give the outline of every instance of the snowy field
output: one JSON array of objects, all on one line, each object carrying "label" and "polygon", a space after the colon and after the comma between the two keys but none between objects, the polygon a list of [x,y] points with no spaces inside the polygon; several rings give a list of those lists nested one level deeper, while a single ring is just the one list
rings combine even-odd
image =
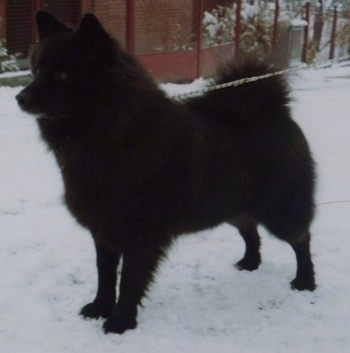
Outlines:
[{"label": "snowy field", "polygon": [[[273,238],[261,228],[263,264],[260,269],[252,273],[236,271],[233,266],[243,255],[243,242],[235,229],[225,225],[216,229],[180,238],[161,267],[155,284],[139,313],[138,328],[123,335],[105,335],[101,329],[103,321],[84,320],[78,316],[79,309],[94,298],[96,287],[95,255],[91,236],[73,221],[61,201],[62,183],[53,158],[39,138],[36,124],[33,118],[19,111],[13,97],[20,89],[0,87],[0,303],[0,353],[88,353],[107,352],[130,353],[310,353],[349,352],[350,342],[350,142],[350,67],[301,72],[293,81],[294,93],[293,112],[309,140],[318,165],[317,214],[312,227],[312,250],[318,287],[314,293],[289,290],[289,282],[294,278],[296,267],[293,251],[288,245]],[[182,91],[182,87],[166,86],[170,90]]]}]

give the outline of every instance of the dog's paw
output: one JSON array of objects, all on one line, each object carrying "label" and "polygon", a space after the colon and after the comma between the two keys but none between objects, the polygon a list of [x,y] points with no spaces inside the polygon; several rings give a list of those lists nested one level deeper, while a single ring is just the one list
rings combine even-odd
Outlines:
[{"label": "dog's paw", "polygon": [[235,268],[239,270],[240,271],[246,270],[247,271],[253,271],[257,269],[261,263],[261,261],[260,257],[255,257],[257,258],[244,258],[235,264]]},{"label": "dog's paw", "polygon": [[291,283],[291,288],[294,290],[305,291],[303,290],[314,291],[316,288],[316,286],[314,278],[307,279],[301,278],[303,279],[295,278]]},{"label": "dog's paw", "polygon": [[130,329],[135,329],[137,325],[137,322],[135,317],[129,317],[125,315],[120,315],[116,314],[118,315],[113,315],[105,321],[103,328],[105,333],[116,333],[121,334]]},{"label": "dog's paw", "polygon": [[99,303],[94,301],[94,302],[88,304],[83,307],[80,312],[80,315],[84,317],[85,318],[97,319],[101,317],[106,318],[110,317],[113,313],[114,307],[116,305],[108,305]]}]

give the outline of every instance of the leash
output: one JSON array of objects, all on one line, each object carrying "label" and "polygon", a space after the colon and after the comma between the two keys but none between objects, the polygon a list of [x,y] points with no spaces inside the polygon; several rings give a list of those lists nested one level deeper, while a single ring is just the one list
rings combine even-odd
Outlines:
[{"label": "leash", "polygon": [[252,82],[254,82],[276,76],[280,75],[289,74],[300,71],[314,69],[321,69],[331,67],[335,62],[339,63],[350,59],[350,55],[342,57],[321,62],[322,63],[309,64],[311,65],[302,64],[288,69],[277,71],[263,75],[240,79],[233,81],[221,84],[216,85],[212,85],[201,89],[179,94],[170,95],[169,98],[177,100],[184,100],[191,97],[196,96],[213,91],[230,87],[235,87]]}]

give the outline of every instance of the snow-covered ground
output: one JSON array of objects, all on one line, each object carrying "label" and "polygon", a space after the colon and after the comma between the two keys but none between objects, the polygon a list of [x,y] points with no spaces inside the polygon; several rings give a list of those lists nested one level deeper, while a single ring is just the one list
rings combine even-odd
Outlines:
[{"label": "snow-covered ground", "polygon": [[0,351],[4,353],[89,353],[95,352],[142,353],[230,353],[234,352],[255,353],[311,353],[348,352],[350,345],[350,222],[350,113],[350,67],[303,72],[293,82],[295,100],[293,106],[294,115],[308,137],[318,166],[317,213],[312,229],[312,250],[317,275],[318,289],[313,293],[292,291],[288,287],[296,272],[294,254],[289,246],[271,237],[261,228],[263,263],[261,268],[253,273],[239,272],[231,265],[243,256],[243,242],[235,230],[227,225],[179,239],[163,264],[150,293],[139,313],[139,327],[122,335],[105,335],[101,328],[103,320],[85,321],[78,316],[79,309],[94,298],[96,283],[95,256],[91,236],[73,221],[61,201],[62,183],[53,158],[39,138],[34,119],[18,110],[14,98],[19,88],[0,88]]}]

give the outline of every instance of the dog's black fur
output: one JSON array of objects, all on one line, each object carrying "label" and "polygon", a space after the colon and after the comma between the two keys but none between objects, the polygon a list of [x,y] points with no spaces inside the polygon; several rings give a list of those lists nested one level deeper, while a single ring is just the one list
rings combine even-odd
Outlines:
[{"label": "dog's black fur", "polygon": [[[284,77],[273,77],[237,87],[218,90],[180,103],[168,98],[134,57],[125,52],[106,32],[92,14],[85,14],[78,29],[70,29],[45,12],[38,12],[37,19],[40,42],[32,57],[33,82],[18,94],[17,99],[21,109],[37,116],[42,137],[53,152],[63,175],[66,204],[79,223],[91,231],[97,250],[98,288],[95,300],[81,309],[81,315],[89,318],[108,317],[104,325],[105,331],[121,333],[136,326],[137,307],[151,282],[159,262],[174,237],[182,233],[194,232],[226,222],[238,228],[246,243],[246,253],[236,266],[240,269],[255,270],[261,262],[259,250],[260,244],[257,225],[262,224],[273,234],[289,243],[296,253],[298,271],[291,287],[300,290],[314,290],[315,282],[309,244],[310,239],[309,228],[314,212],[313,196],[315,179],[313,162],[308,145],[300,129],[290,118],[288,86]],[[270,72],[269,64],[236,61],[219,72],[217,82],[221,83]],[[119,297],[116,305],[116,269],[121,256],[123,260]]]}]

